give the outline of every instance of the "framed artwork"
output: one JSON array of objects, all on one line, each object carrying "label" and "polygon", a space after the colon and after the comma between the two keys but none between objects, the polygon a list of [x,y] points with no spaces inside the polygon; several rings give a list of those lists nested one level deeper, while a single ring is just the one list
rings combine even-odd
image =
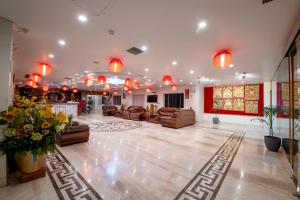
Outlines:
[{"label": "framed artwork", "polygon": [[234,99],[233,108],[234,111],[242,111],[243,113],[244,109],[244,99]]},{"label": "framed artwork", "polygon": [[233,89],[233,97],[236,98],[244,98],[244,86],[234,86]]},{"label": "framed artwork", "polygon": [[224,99],[223,110],[232,110],[233,108],[233,100],[231,99]]},{"label": "framed artwork", "polygon": [[185,89],[184,95],[185,97],[185,99],[189,99],[189,89]]},{"label": "framed artwork", "polygon": [[246,101],[245,104],[245,112],[248,113],[258,113],[258,101]]},{"label": "framed artwork", "polygon": [[214,87],[213,90],[213,98],[216,99],[222,99],[222,87]]},{"label": "framed artwork", "polygon": [[259,85],[246,85],[245,88],[245,100],[259,100]]},{"label": "framed artwork", "polygon": [[287,83],[281,83],[281,94],[282,98],[284,101],[288,101],[289,99],[289,84]]},{"label": "framed artwork", "polygon": [[221,110],[222,108],[222,100],[214,100],[213,103],[213,109],[217,110]]},{"label": "framed artwork", "polygon": [[226,98],[232,98],[232,87],[231,86],[227,86],[223,88],[223,96],[224,100]]}]

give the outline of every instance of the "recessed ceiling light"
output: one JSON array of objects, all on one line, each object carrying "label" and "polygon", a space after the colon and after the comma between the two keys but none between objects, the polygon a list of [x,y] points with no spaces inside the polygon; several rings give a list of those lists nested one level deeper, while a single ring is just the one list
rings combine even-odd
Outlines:
[{"label": "recessed ceiling light", "polygon": [[144,76],[144,79],[148,78],[146,77],[148,76]]},{"label": "recessed ceiling light", "polygon": [[238,71],[237,73],[236,71],[235,75],[239,75]]},{"label": "recessed ceiling light", "polygon": [[79,21],[84,23],[87,22],[88,19],[86,15],[80,14],[79,14],[77,18]]},{"label": "recessed ceiling light", "polygon": [[84,73],[88,73],[90,71],[86,70],[85,69]]},{"label": "recessed ceiling light", "polygon": [[146,51],[148,49],[147,46],[142,46],[141,49],[142,51]]},{"label": "recessed ceiling light", "polygon": [[183,80],[178,80],[181,82],[183,82]]},{"label": "recessed ceiling light", "polygon": [[131,75],[131,72],[128,72],[128,75]]},{"label": "recessed ceiling light", "polygon": [[198,23],[198,27],[197,31],[199,31],[207,27],[207,25],[206,21],[201,21]]},{"label": "recessed ceiling light", "polygon": [[151,82],[151,79],[149,79],[148,82]]},{"label": "recessed ceiling light", "polygon": [[229,66],[230,68],[234,67],[234,64],[230,64]]},{"label": "recessed ceiling light", "polygon": [[149,68],[145,68],[145,71],[148,72],[149,70]]},{"label": "recessed ceiling light", "polygon": [[190,70],[189,72],[190,74],[194,74],[194,70]]},{"label": "recessed ceiling light", "polygon": [[177,64],[177,61],[173,61],[172,64],[174,66],[178,65]]},{"label": "recessed ceiling light", "polygon": [[54,54],[49,54],[48,57],[50,58],[54,58],[55,57]]},{"label": "recessed ceiling light", "polygon": [[162,86],[163,85],[159,85],[160,89]]},{"label": "recessed ceiling light", "polygon": [[190,82],[191,85],[194,83]]},{"label": "recessed ceiling light", "polygon": [[66,43],[64,40],[60,40],[58,41],[59,45],[63,46],[67,44]]}]

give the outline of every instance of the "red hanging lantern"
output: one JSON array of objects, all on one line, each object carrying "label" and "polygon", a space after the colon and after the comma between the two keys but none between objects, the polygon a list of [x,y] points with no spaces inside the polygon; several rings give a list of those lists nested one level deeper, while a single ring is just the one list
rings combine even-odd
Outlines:
[{"label": "red hanging lantern", "polygon": [[49,87],[47,86],[43,86],[42,90],[45,92],[47,92],[49,89]]},{"label": "red hanging lantern", "polygon": [[32,87],[33,87],[34,84],[37,84],[35,82],[29,79],[28,81],[27,79],[26,85]]},{"label": "red hanging lantern", "polygon": [[67,85],[63,85],[62,88],[63,91],[67,91],[69,89]]},{"label": "red hanging lantern", "polygon": [[121,60],[118,58],[112,58],[109,63],[109,71],[115,73],[121,73],[123,68],[123,64]]},{"label": "red hanging lantern", "polygon": [[123,88],[126,92],[127,91],[130,89],[129,87],[125,85]]},{"label": "red hanging lantern", "polygon": [[39,63],[38,66],[38,73],[42,75],[42,76],[46,76],[50,75],[52,70],[50,65],[46,63]]},{"label": "red hanging lantern", "polygon": [[41,81],[42,80],[42,76],[40,74],[34,73],[32,74],[31,74],[29,78],[33,81],[36,82],[36,83]]},{"label": "red hanging lantern", "polygon": [[109,84],[105,84],[104,88],[105,90],[109,90],[110,89],[110,85]]},{"label": "red hanging lantern", "polygon": [[84,80],[84,84],[88,87],[92,86],[93,84],[93,80],[89,78],[87,78]]},{"label": "red hanging lantern", "polygon": [[152,92],[152,87],[148,86],[146,89],[147,94],[148,93]]},{"label": "red hanging lantern", "polygon": [[77,93],[78,91],[78,90],[77,86],[73,86],[72,91],[74,92],[72,93]]},{"label": "red hanging lantern", "polygon": [[115,89],[113,92],[114,95],[117,95],[118,93],[117,89],[116,91]]},{"label": "red hanging lantern", "polygon": [[171,88],[174,92],[175,91],[177,90],[177,85],[173,84],[172,83]]},{"label": "red hanging lantern", "polygon": [[162,80],[162,82],[166,85],[170,85],[172,82],[172,77],[169,75],[165,75]]},{"label": "red hanging lantern", "polygon": [[129,88],[128,93],[131,94],[132,92],[131,88],[130,90]]},{"label": "red hanging lantern", "polygon": [[100,75],[99,77],[98,75],[98,82],[102,85],[106,83],[106,77],[104,75]]},{"label": "red hanging lantern", "polygon": [[230,67],[228,66],[232,64],[232,56],[230,52],[226,50],[222,50],[218,52],[217,52],[214,58],[214,62],[213,60],[215,67],[216,65],[216,68],[224,69]]},{"label": "red hanging lantern", "polygon": [[131,85],[131,79],[130,78],[126,78],[125,81],[125,86],[130,87]]},{"label": "red hanging lantern", "polygon": [[135,81],[133,85],[134,89],[139,89],[140,87],[140,82],[139,81]]},{"label": "red hanging lantern", "polygon": [[103,95],[107,95],[107,92],[105,91],[103,91]]}]

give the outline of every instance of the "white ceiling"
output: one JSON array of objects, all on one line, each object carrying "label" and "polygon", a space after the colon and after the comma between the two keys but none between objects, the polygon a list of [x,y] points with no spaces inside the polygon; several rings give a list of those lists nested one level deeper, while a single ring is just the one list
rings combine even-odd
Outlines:
[{"label": "white ceiling", "polygon": [[[300,0],[275,0],[263,6],[262,0],[142,0],[6,0],[0,0],[0,16],[12,20],[19,26],[29,28],[29,33],[15,33],[15,42],[14,62],[17,79],[23,79],[24,74],[32,73],[36,68],[36,63],[40,61],[47,61],[53,66],[54,72],[47,80],[52,81],[63,81],[64,77],[74,77],[76,73],[81,73],[85,70],[97,72],[106,70],[109,57],[121,57],[124,63],[124,71],[144,75],[159,83],[163,75],[167,73],[172,75],[175,80],[183,79],[187,83],[194,81],[199,77],[204,76],[219,80],[221,84],[226,83],[242,82],[235,78],[234,72],[249,72],[252,76],[245,82],[258,82],[270,79],[279,63],[290,32],[300,11]],[[212,63],[215,52],[224,48],[232,51],[235,67],[225,70],[217,70]],[[137,56],[127,53],[125,50],[133,46],[140,47],[147,44],[149,50]],[[77,17],[81,12],[89,17],[87,24],[78,23]],[[204,19],[208,24],[207,28],[197,33],[197,23]],[[56,42],[61,38],[66,40],[67,46],[61,47]],[[108,35],[109,29],[115,30],[115,36]],[[51,59],[47,58],[49,53],[55,54],[55,58]],[[175,59],[179,64],[175,67],[170,64]],[[189,74],[190,69],[196,70],[193,75]],[[145,72],[144,68],[149,68],[150,72]],[[93,61],[100,61],[94,65]]]}]

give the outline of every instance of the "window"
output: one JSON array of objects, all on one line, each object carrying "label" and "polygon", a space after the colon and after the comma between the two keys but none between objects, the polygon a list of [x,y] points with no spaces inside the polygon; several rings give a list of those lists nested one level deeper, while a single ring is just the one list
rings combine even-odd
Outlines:
[{"label": "window", "polygon": [[184,108],[184,94],[182,93],[172,93],[170,94],[165,94],[165,107],[176,108]]},{"label": "window", "polygon": [[121,105],[121,96],[113,96],[113,105]]},{"label": "window", "polygon": [[132,105],[135,106],[140,106],[144,107],[145,97],[145,95],[143,94],[136,94],[132,96]]}]

